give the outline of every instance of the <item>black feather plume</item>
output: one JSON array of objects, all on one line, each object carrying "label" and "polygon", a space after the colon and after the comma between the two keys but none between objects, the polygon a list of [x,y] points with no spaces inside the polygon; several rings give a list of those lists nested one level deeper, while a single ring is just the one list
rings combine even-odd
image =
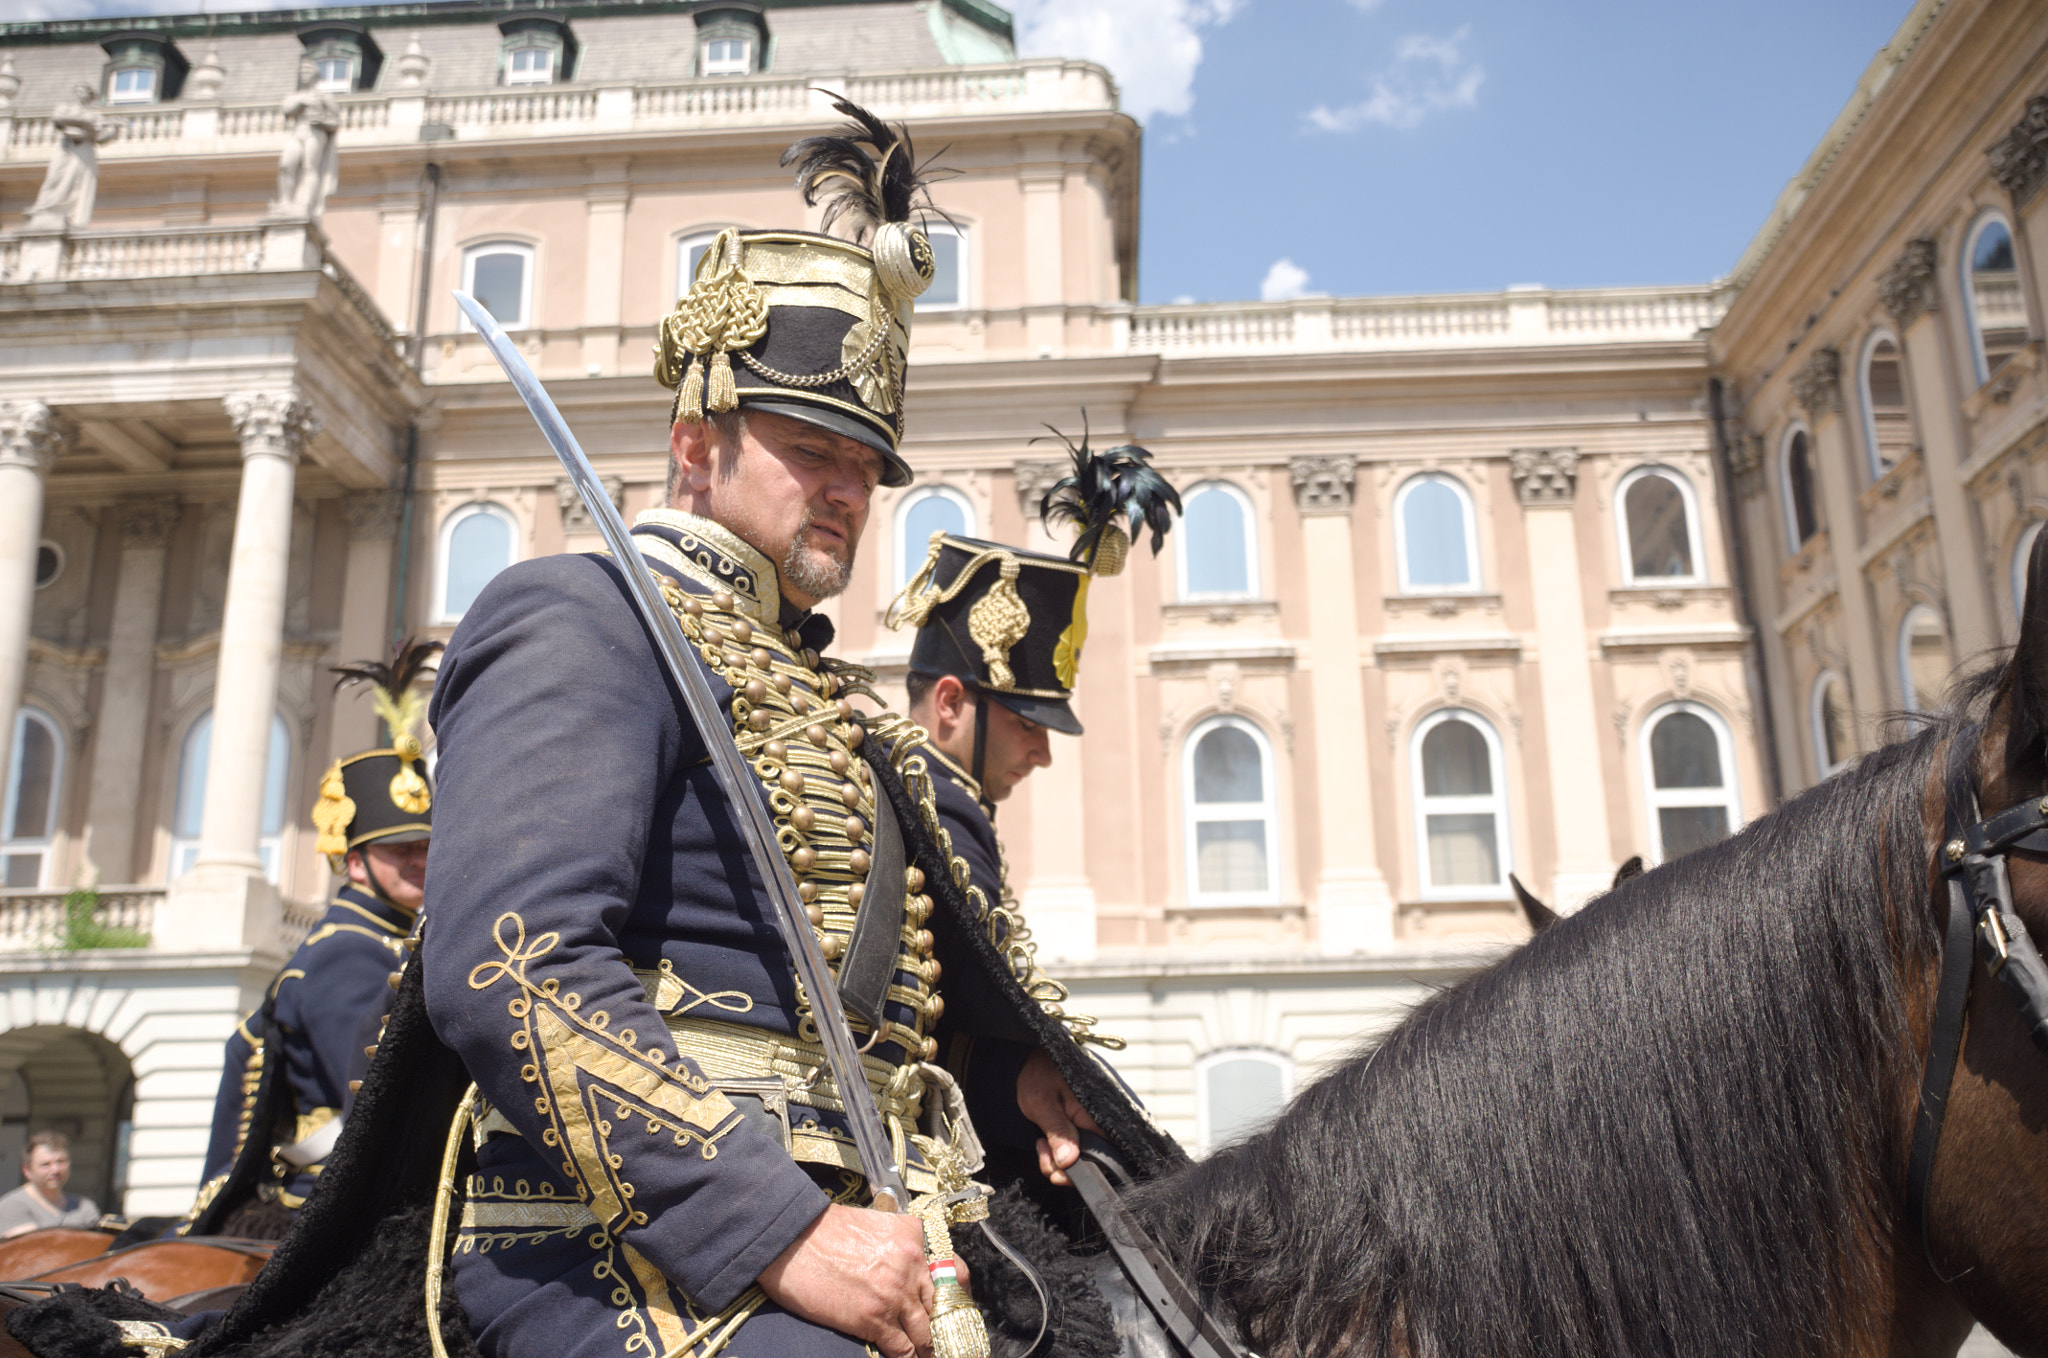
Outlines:
[{"label": "black feather plume", "polygon": [[418,641],[410,637],[396,644],[391,662],[360,661],[330,668],[337,676],[336,691],[360,683],[371,684],[373,706],[386,725],[394,745],[401,736],[412,734],[425,712],[426,696],[414,689],[418,680],[433,670],[435,657],[446,645],[439,641]]},{"label": "black feather plume", "polygon": [[1046,426],[1067,448],[1074,471],[1054,484],[1040,501],[1041,522],[1049,529],[1060,523],[1073,523],[1079,531],[1069,557],[1092,566],[1105,531],[1127,514],[1129,535],[1134,541],[1142,525],[1151,529],[1151,550],[1156,556],[1182,502],[1171,484],[1150,465],[1150,451],[1133,444],[1118,445],[1098,454],[1090,451],[1085,409],[1084,432],[1078,445],[1053,426]]},{"label": "black feather plume", "polygon": [[828,232],[843,219],[848,223],[853,243],[865,245],[878,227],[888,222],[907,222],[915,210],[931,211],[922,167],[917,165],[907,127],[892,129],[876,115],[836,94],[832,106],[850,120],[835,133],[805,138],[791,145],[780,159],[783,166],[796,165],[796,185],[807,205],[826,204],[823,225]]}]

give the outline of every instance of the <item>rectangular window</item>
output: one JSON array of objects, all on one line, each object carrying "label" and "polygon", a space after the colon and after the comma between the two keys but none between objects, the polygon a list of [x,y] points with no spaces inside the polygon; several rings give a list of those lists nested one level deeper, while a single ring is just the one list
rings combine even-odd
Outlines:
[{"label": "rectangular window", "polygon": [[528,47],[513,50],[508,56],[506,71],[506,84],[534,84],[551,83],[553,76],[553,50],[541,47]]},{"label": "rectangular window", "polygon": [[316,85],[319,90],[340,93],[351,92],[354,88],[354,60],[344,57],[331,57],[318,60]]},{"label": "rectangular window", "polygon": [[108,88],[108,102],[113,103],[130,103],[149,102],[154,99],[156,88],[156,70],[148,67],[132,67],[114,72]]},{"label": "rectangular window", "polygon": [[720,38],[706,41],[701,72],[706,76],[743,75],[751,72],[750,45],[746,39]]},{"label": "rectangular window", "polygon": [[926,291],[916,300],[919,308],[956,307],[962,304],[964,297],[962,274],[962,242],[952,231],[936,230],[928,233],[928,240],[934,256],[934,276]]}]

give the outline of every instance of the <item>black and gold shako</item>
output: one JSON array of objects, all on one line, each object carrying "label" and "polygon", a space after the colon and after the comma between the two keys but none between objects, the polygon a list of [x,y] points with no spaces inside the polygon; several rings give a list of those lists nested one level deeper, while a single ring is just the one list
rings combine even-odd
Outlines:
[{"label": "black and gold shako", "polygon": [[392,663],[369,661],[335,667],[338,690],[357,683],[370,683],[372,704],[387,728],[390,745],[339,759],[324,774],[312,818],[319,833],[315,850],[327,857],[333,872],[342,873],[348,852],[372,841],[394,844],[427,839],[431,834],[432,789],[425,769],[423,744],[418,733],[429,697],[417,682],[431,673],[433,657],[444,647],[442,642],[415,642],[409,639],[399,645]]}]

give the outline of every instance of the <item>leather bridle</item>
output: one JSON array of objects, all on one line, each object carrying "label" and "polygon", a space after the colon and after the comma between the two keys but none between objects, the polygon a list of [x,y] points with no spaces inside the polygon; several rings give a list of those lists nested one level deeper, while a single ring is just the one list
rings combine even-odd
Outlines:
[{"label": "leather bridle", "polygon": [[1934,1162],[1955,1069],[1959,1061],[1968,992],[1978,956],[2018,1009],[2035,1045],[2048,1053],[2048,969],[2015,910],[2006,854],[2016,851],[2048,855],[2048,796],[2030,799],[1990,817],[1982,817],[1970,768],[1982,731],[1974,727],[1951,740],[1945,784],[1945,830],[1935,867],[1947,897],[1941,971],[1908,1168],[1904,1223],[1938,1277],[1945,1277],[1928,1239],[1928,1205]]}]

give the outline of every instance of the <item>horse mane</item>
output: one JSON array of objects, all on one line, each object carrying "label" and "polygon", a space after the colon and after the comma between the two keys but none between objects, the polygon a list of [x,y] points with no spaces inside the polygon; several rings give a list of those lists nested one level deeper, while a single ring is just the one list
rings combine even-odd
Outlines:
[{"label": "horse mane", "polygon": [[1918,1074],[1902,980],[1936,955],[1922,820],[1926,786],[1944,736],[1990,697],[1995,672],[1967,682],[1959,706],[1716,844],[1623,884],[1483,971],[1417,1005],[1389,1035],[1304,1090],[1270,1129],[1143,1189],[1138,1209],[1267,1358],[1344,1355],[1615,1355],[1620,1358],[1742,1354],[1768,1358],[1833,1351],[1850,1299],[1888,1286],[1871,1239],[1892,1220],[1887,1172],[1905,1161],[1903,1085]]}]

